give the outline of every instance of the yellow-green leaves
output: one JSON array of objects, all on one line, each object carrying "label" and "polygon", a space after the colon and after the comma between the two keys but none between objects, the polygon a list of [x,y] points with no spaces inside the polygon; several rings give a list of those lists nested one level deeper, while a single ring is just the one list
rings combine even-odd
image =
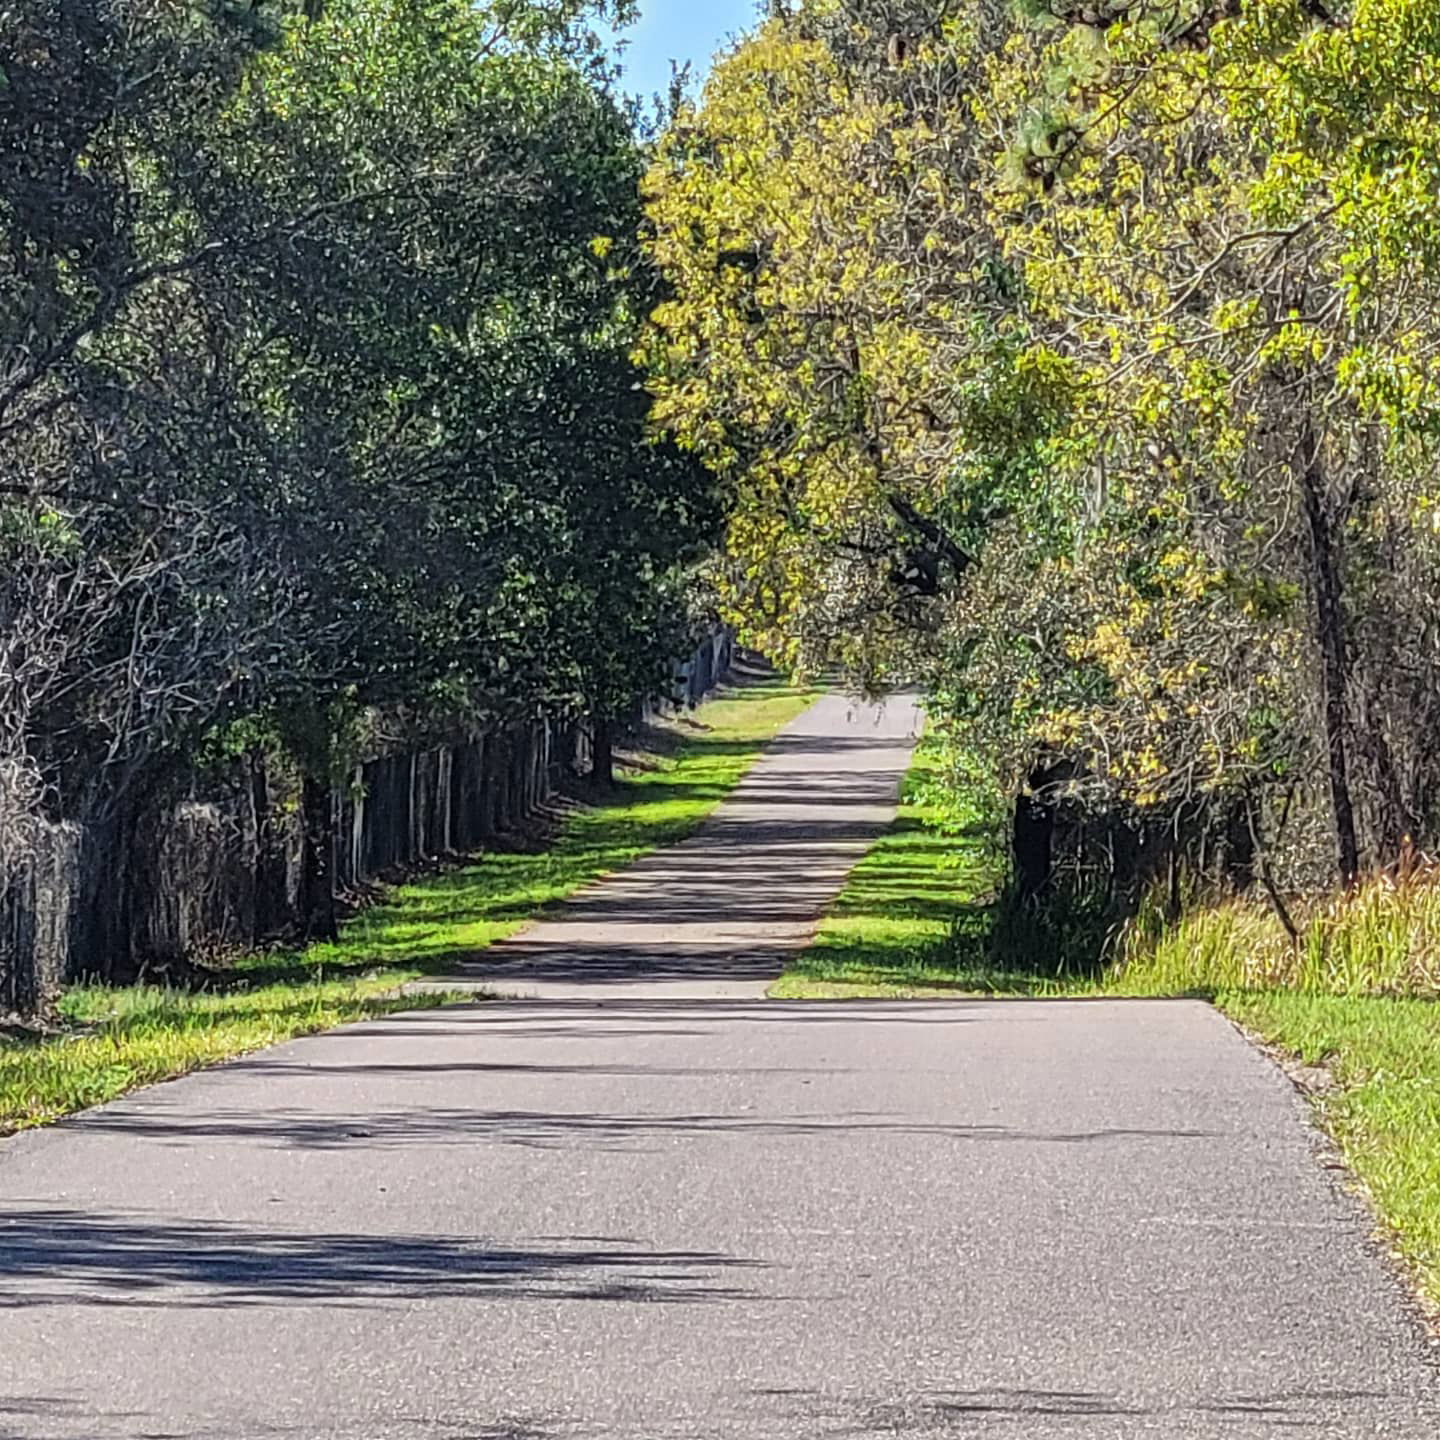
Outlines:
[{"label": "yellow-green leaves", "polygon": [[[1327,751],[1315,658],[1316,528],[1333,554],[1344,605],[1395,606],[1389,563],[1433,595],[1429,469],[1440,407],[1440,0],[1363,0],[1331,22],[1302,0],[1250,0],[1223,20],[1209,6],[1125,7],[979,30],[953,17],[896,47],[859,0],[810,0],[768,24],[717,69],[703,101],[664,141],[649,183],[652,251],[673,286],[648,341],[657,422],[699,450],[728,485],[732,511],[726,594],[752,636],[789,654],[845,655],[867,674],[901,662],[924,669],[951,708],[978,728],[995,766],[1017,780],[1037,753],[1064,752],[1078,790],[1099,804],[1152,810],[1287,782]],[[1409,674],[1432,672],[1414,640],[1430,624],[1409,611],[1350,640],[1357,712],[1408,706],[1383,655],[1406,653]],[[1363,742],[1383,764],[1386,739]]]}]

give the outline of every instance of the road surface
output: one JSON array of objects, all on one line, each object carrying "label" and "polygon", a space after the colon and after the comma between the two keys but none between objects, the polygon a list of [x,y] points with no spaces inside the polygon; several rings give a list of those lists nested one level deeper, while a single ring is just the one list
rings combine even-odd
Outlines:
[{"label": "road surface", "polygon": [[[650,928],[622,940],[612,924],[660,925],[680,874],[720,908],[701,841],[676,868],[651,864],[656,892],[629,877],[584,899],[626,903],[555,941],[601,956],[605,977],[588,993],[564,956],[526,952],[532,978],[560,991],[391,1018],[306,1040],[130,1097],[69,1123],[0,1143],[0,1437],[29,1440],[580,1440],[788,1440],[895,1435],[1206,1439],[1292,1436],[1434,1440],[1440,1404],[1430,1351],[1398,1285],[1369,1245],[1365,1216],[1320,1163],[1302,1105],[1282,1076],[1211,1009],[1194,1002],[773,1003],[746,992],[689,999],[724,972],[724,946],[698,953],[693,980]],[[759,973],[772,946],[796,943],[841,872],[879,803],[862,760],[868,749],[890,766],[896,738],[882,723],[865,742],[833,703],[787,737],[763,824],[755,784],[715,821],[736,910],[711,917]],[[649,992],[619,962],[625,944],[638,946]],[[809,857],[799,876],[779,844]]]},{"label": "road surface", "polygon": [[920,724],[916,704],[904,696],[877,705],[829,694],[787,727],[697,834],[574,896],[558,914],[491,948],[459,974],[428,981],[414,989],[475,989],[512,998],[761,998],[793,950],[803,949],[849,870],[894,818],[898,792]]}]

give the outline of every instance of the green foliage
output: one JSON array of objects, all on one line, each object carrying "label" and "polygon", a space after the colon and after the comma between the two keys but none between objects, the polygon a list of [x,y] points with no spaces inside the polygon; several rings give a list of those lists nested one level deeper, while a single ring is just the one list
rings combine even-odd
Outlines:
[{"label": "green foliage", "polygon": [[646,400],[629,353],[656,282],[637,250],[642,152],[608,85],[610,62],[591,25],[628,18],[630,4],[369,0],[101,7],[9,0],[0,9],[0,656],[23,645],[25,664],[0,665],[0,758],[25,753],[42,769],[62,812],[100,815],[197,759],[284,745],[315,779],[332,779],[384,734],[394,740],[546,710],[606,715],[660,683],[707,617],[689,579],[719,525],[710,481],[692,460],[646,435]]},{"label": "green foliage", "polygon": [[1437,243],[1433,232],[1440,89],[1434,65],[1435,4],[1365,0],[1328,23],[1298,0],[1259,0],[1224,12],[1200,4],[1027,8],[1006,15],[818,0],[778,12],[717,69],[699,107],[677,118],[647,179],[652,254],[672,287],[644,343],[659,424],[712,467],[730,497],[729,562],[720,578],[735,616],[756,640],[815,662],[839,658],[868,684],[900,673],[922,679],[1009,798],[1038,771],[1061,775],[1048,799],[1103,823],[1172,831],[1195,864],[1213,857],[1247,812],[1288,884],[1316,884],[1355,848],[1369,864],[1394,863],[1404,840],[1440,838],[1434,757],[1423,741],[1440,698],[1434,467]]}]

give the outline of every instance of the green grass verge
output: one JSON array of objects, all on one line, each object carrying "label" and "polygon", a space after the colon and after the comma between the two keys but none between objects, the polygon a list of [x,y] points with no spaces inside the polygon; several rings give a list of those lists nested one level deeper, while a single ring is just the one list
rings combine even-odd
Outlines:
[{"label": "green grass verge", "polygon": [[425,975],[440,974],[536,917],[545,907],[639,856],[688,834],[738,781],[770,738],[817,696],[777,682],[731,690],[679,723],[674,747],[628,775],[602,803],[573,812],[550,848],[538,853],[491,852],[462,867],[394,888],[384,900],[347,923],[339,940],[294,953],[251,956],[237,962],[223,991],[198,992],[152,986],[72,988],[61,1000],[68,1031],[42,1037],[0,1037],[0,1134],[39,1124],[116,1097],[128,1090],[334,1025],[443,1002],[445,995],[398,997],[399,986]]},{"label": "green grass verge", "polygon": [[922,738],[903,783],[900,807],[893,825],[855,866],[808,949],[798,954],[769,993],[779,999],[933,995],[955,989],[987,989],[984,961],[990,916],[983,899],[989,874],[981,830],[940,824],[940,810],[932,799],[938,759],[932,743]]},{"label": "green grass verge", "polygon": [[443,1002],[446,996],[398,997],[394,976],[272,985],[233,991],[198,993],[154,985],[74,987],[64,995],[60,1009],[71,1030],[40,1039],[0,1039],[0,1135],[38,1125],[114,1098],[138,1086],[153,1083],[280,1042],[350,1022]]}]

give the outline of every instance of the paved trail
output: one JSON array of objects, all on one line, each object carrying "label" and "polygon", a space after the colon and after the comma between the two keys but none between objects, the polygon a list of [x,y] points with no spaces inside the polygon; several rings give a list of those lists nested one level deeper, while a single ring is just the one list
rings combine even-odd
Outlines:
[{"label": "paved trail", "polygon": [[[623,893],[644,931],[556,931],[611,966],[593,994],[530,934],[527,979],[564,992],[392,1018],[305,1041],[135,1096],[69,1124],[0,1145],[0,1436],[37,1440],[421,1440],[773,1440],[851,1436],[1178,1437],[1424,1437],[1440,1434],[1440,1389],[1396,1285],[1367,1248],[1362,1216],[1317,1163],[1301,1106],[1281,1076],[1208,1008],[1190,1002],[777,1004],[742,994],[690,1000],[685,984],[710,985],[722,956],[698,950],[698,981],[666,954],[667,901],[631,877],[584,897],[587,908]],[[865,777],[867,752],[894,766],[893,717],[862,740],[833,703],[796,729],[686,862],[648,862],[667,895],[681,874],[715,904],[709,856],[762,878],[773,908],[746,913],[729,941],[758,973],[775,946],[795,943],[835,883],[884,796]],[[655,989],[641,990],[618,957],[638,948]],[[824,843],[809,837],[798,792],[823,811]]]},{"label": "paved trail", "polygon": [[452,989],[465,985],[514,998],[760,998],[783,966],[786,953],[804,947],[851,867],[890,822],[919,723],[915,705],[902,698],[877,706],[827,695],[789,726],[696,835],[575,896],[559,914],[494,947],[464,973],[416,987]]}]

